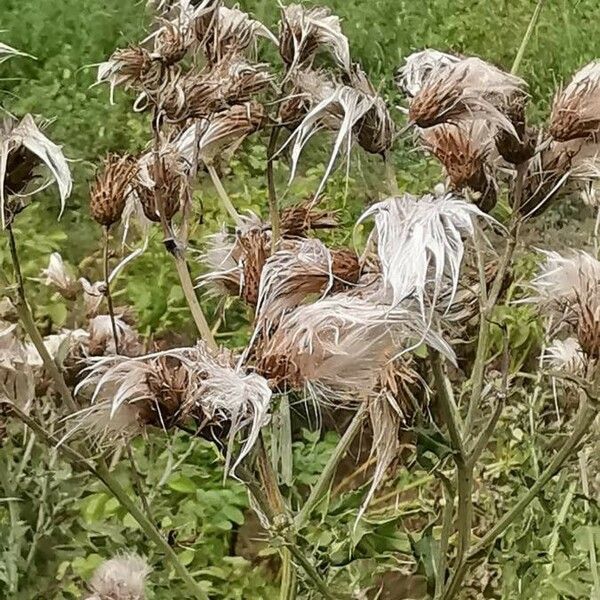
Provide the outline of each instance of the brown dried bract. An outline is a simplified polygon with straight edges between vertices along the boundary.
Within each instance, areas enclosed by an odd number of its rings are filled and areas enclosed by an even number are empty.
[[[127,198],[131,190],[131,185],[138,169],[136,160],[131,155],[121,155],[111,154],[104,160],[104,168],[96,177],[90,189],[90,211],[93,219],[102,226],[109,227],[120,219],[126,203]]]

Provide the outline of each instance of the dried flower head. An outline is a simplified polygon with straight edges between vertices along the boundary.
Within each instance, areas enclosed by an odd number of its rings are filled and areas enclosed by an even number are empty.
[[[405,58],[405,64],[397,68],[395,74],[395,83],[400,92],[411,98],[417,95],[430,77],[436,73],[441,67],[451,65],[460,61],[460,57],[431,49],[425,49],[425,50],[414,53]]]
[[[128,48],[116,50],[107,61],[99,64],[98,68],[96,84],[103,83],[108,83],[110,87],[110,103],[114,104],[114,91],[117,86],[122,86],[126,89],[133,88],[139,89],[145,83],[152,79],[157,79],[160,75],[160,66],[151,56],[147,50],[139,46],[133,46]]]
[[[45,277],[45,285],[55,288],[65,299],[71,300],[75,299],[79,290],[79,284],[68,270],[60,254],[56,252],[51,254],[47,268],[42,270],[42,276]]]
[[[522,79],[504,72],[478,58],[466,58],[457,62],[440,67],[431,75],[415,97],[409,102],[409,120],[420,127],[425,128],[444,123],[483,119],[500,129],[505,129],[518,138],[513,125],[505,113],[507,104],[513,97],[524,95],[525,83]]]
[[[299,67],[310,66],[315,55],[322,48],[330,51],[337,62],[344,69],[350,71],[351,61],[348,40],[341,30],[340,18],[331,14],[330,9],[323,7],[315,7],[307,8],[297,4],[291,4],[282,8],[282,16],[280,24],[279,43],[279,51],[289,70]]]
[[[512,124],[518,137],[515,137],[512,133],[502,128],[497,131],[495,138],[496,147],[500,155],[508,162],[515,165],[519,165],[532,158],[535,152],[537,137],[535,130],[527,126],[526,121],[525,109],[526,99],[524,96],[515,95],[507,100],[505,109],[505,113]]]
[[[195,20],[196,35],[209,62],[215,64],[225,57],[241,53],[260,37],[266,38],[277,44],[278,40],[267,27],[260,22],[252,18],[246,13],[236,8],[228,8],[224,6],[218,6],[212,15]]]
[[[36,125],[31,115],[27,115],[19,123],[10,117],[0,123],[0,209],[3,228],[13,220],[15,214],[24,207],[14,196],[20,195],[31,196],[47,186],[45,185],[28,192],[26,188],[34,176],[34,171],[38,166],[46,165],[59,189],[61,208],[61,214],[64,209],[66,199],[72,192],[72,181],[69,167],[60,147],[49,140]]]
[[[281,232],[286,236],[299,236],[304,237],[308,231],[323,229],[335,229],[339,224],[337,219],[336,212],[314,208],[311,204],[310,199],[306,199],[305,201],[297,205],[284,208],[281,213],[280,222]]]
[[[458,125],[444,124],[423,130],[422,137],[426,147],[443,165],[449,180],[451,189],[458,192],[468,189],[476,193],[475,203],[485,212],[489,212],[495,206],[497,194],[490,157],[493,135],[485,122],[477,121],[469,124],[463,123]]]
[[[29,364],[27,348],[16,335],[16,325],[0,321],[0,405],[4,402],[13,402],[23,410],[28,409],[35,397],[35,379],[32,365]]]
[[[600,61],[593,61],[576,73],[567,87],[563,90],[558,92],[554,100],[550,122],[550,133],[556,141],[567,141],[580,138],[586,138],[600,131]]]
[[[478,220],[491,223],[496,221],[475,206],[450,194],[443,197],[428,195],[418,198],[407,194],[377,203],[368,209],[361,217],[358,223],[374,216],[378,252],[384,283],[392,292],[392,306],[401,303],[405,298],[414,297],[423,311],[427,300],[434,307],[446,285],[449,291],[448,306],[452,303],[457,289],[464,250],[463,236],[473,237]]]
[[[262,128],[266,120],[266,112],[263,105],[255,101],[251,101],[240,105],[236,105],[214,114],[209,120],[193,124],[182,132],[173,144],[175,148],[188,164],[195,164],[199,159],[208,164],[212,164],[217,157],[232,155],[248,136]]]
[[[573,337],[569,337],[564,340],[557,339],[553,341],[551,345],[546,348],[543,355],[544,362],[552,369],[575,375],[583,375],[585,372],[585,358],[582,352],[581,347],[577,339]]]
[[[93,435],[116,437],[136,435],[144,425],[155,425],[165,428],[192,418],[201,430],[210,425],[211,431],[226,430],[228,437],[228,456],[232,452],[233,437],[249,428],[233,468],[243,459],[255,442],[261,429],[269,420],[271,392],[265,380],[258,375],[244,372],[236,363],[235,357],[228,350],[221,350],[216,353],[209,351],[203,343],[191,348],[178,348],[134,358],[120,356],[99,358],[92,361],[86,376],[75,391],[92,390],[91,406],[80,413],[77,427]]]
[[[394,140],[395,126],[385,102],[375,89],[360,66],[356,64],[352,68],[349,81],[354,88],[372,100],[372,106],[367,112],[357,123],[355,127],[359,144],[366,152],[383,155],[391,149]]]
[[[345,249],[337,250],[329,250],[319,239],[309,238],[295,241],[288,241],[264,263],[261,275],[256,312],[257,329],[261,327],[267,332],[278,323],[284,313],[291,310],[312,295],[323,295],[357,283],[360,273],[358,258],[354,252]]]
[[[307,390],[316,397],[325,401],[354,401],[371,395],[380,375],[391,360],[421,343],[430,345],[454,360],[452,351],[439,334],[426,324],[419,313],[409,304],[390,306],[385,290],[378,286],[337,293],[309,304],[303,304],[283,316],[273,334],[260,338],[260,347],[256,352],[258,369],[278,387]]]
[[[115,355],[116,351],[112,328],[111,317],[108,315],[97,315],[90,320],[88,328],[89,334],[88,352],[92,356]],[[142,345],[139,340],[137,332],[123,319],[123,314],[115,315],[115,321],[121,353],[126,356],[134,356],[141,353],[142,349]]]
[[[600,262],[585,252],[577,251],[567,258],[555,252],[545,252],[546,259],[540,268],[539,274],[531,283],[537,294],[533,299],[544,309],[556,315],[574,331],[582,351],[590,359],[600,359]]]
[[[138,175],[134,183],[135,193],[142,207],[145,217],[153,222],[160,223],[164,219],[166,223],[170,223],[189,193],[189,182],[179,155],[172,148],[167,146],[157,153],[150,152],[141,157],[138,162],[139,168]]]
[[[181,61],[185,56],[193,40],[186,27],[178,23],[162,19],[162,25],[154,37],[154,51],[152,57],[161,61],[165,66],[171,66]]]
[[[106,561],[99,566],[94,573],[89,583],[91,590],[95,595],[91,597],[100,600],[145,600],[145,581],[151,570],[146,560],[135,554],[124,554]]]
[[[90,211],[93,219],[99,224],[105,227],[110,227],[120,219],[128,197],[132,190],[132,183],[138,171],[137,161],[132,156],[127,154],[123,155],[109,154],[105,160],[102,169],[97,175],[90,189]]]

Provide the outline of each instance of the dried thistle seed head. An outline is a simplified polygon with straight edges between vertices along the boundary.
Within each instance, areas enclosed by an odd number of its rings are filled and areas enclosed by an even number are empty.
[[[283,235],[288,236],[293,236],[304,237],[308,231],[320,229],[332,229],[338,227],[338,222],[335,211],[330,211],[317,209],[311,206],[312,197],[306,199],[303,203],[283,209],[281,214],[280,225]]]
[[[90,582],[90,587],[95,595],[91,597],[100,600],[145,600],[145,579],[152,570],[147,562],[139,556],[134,554],[125,554],[106,561],[99,566],[94,573]]]
[[[550,121],[550,133],[555,140],[566,141],[589,137],[600,132],[600,61],[593,61],[575,74],[572,80],[564,90],[558,92],[554,100]]]
[[[238,236],[238,243],[242,250],[239,261],[242,266],[242,275],[240,295],[245,302],[251,306],[256,306],[258,302],[260,282],[263,268],[270,254],[270,241],[263,231],[258,229],[251,229],[239,235]]]
[[[345,70],[349,70],[351,65],[349,46],[348,40],[341,30],[341,25],[339,17],[332,15],[330,9],[323,7],[316,7],[306,8],[297,4],[292,4],[282,8],[279,37],[279,52],[288,69],[310,65],[316,53],[322,48],[329,50],[339,65]]]
[[[438,69],[444,66],[450,65],[459,61],[460,57],[444,53],[436,50],[428,49],[411,54],[405,60],[405,64],[397,68],[394,77],[395,82],[397,87],[401,93],[411,98],[417,95],[430,77],[436,73]]]
[[[190,192],[190,187],[186,169],[192,162],[193,157],[190,155],[188,163],[171,144],[165,144],[158,153],[151,151],[141,157],[138,162],[139,168],[138,175],[134,183],[135,192],[146,218],[154,222],[162,222],[161,216],[169,223],[182,205],[188,200]]]
[[[132,192],[132,183],[138,171],[137,161],[130,155],[109,154],[104,162],[103,168],[97,175],[90,189],[90,211],[93,219],[102,226],[109,227],[119,220],[124,210],[128,195]]]
[[[186,28],[183,24],[162,19],[162,25],[154,38],[154,56],[166,66],[171,66],[181,61],[185,56],[192,40]]]
[[[218,6],[210,19],[196,20],[196,37],[200,41],[205,54],[210,64],[216,64],[223,58],[241,53],[260,37],[266,37],[277,45],[277,38],[260,22],[252,18],[246,13],[236,8],[228,8],[224,6]],[[203,26],[207,26],[206,31]]]
[[[520,213],[531,217],[539,216],[558,198],[568,189],[569,179],[574,159],[579,151],[580,145],[574,146],[571,142],[563,143],[556,143],[551,144],[540,153],[536,154],[530,162],[525,178],[523,193],[523,200],[519,208]]]
[[[546,348],[542,357],[543,361],[553,369],[580,376],[584,375],[586,370],[586,361],[579,343],[575,337],[570,337],[563,340],[556,339]]]
[[[367,152],[383,155],[393,146],[395,126],[384,100],[377,92],[360,66],[356,63],[351,70],[349,81],[352,86],[372,100],[372,106],[355,126],[358,136],[359,145]]]
[[[470,121],[474,119],[482,119],[499,128],[503,128],[518,137],[512,124],[505,113],[507,104],[516,96],[524,95],[526,85],[524,81],[493,66],[477,58],[466,58],[457,62],[440,67],[427,80],[425,84],[411,101],[409,108],[409,117],[411,122],[423,128],[449,122]]]
[[[537,132],[534,128],[527,127],[525,111],[526,98],[518,95],[513,97],[507,102],[506,115],[511,122],[518,136],[518,139],[510,132],[505,129],[501,129],[496,133],[495,140],[496,147],[500,155],[508,162],[515,165],[520,164],[532,158],[535,152],[537,137]]]
[[[577,338],[582,351],[587,358],[594,360],[600,359],[600,288],[596,285],[578,295],[576,306],[578,316],[576,330]]]
[[[131,46],[131,47],[116,50],[111,56],[108,61],[102,63],[98,66],[97,79],[96,83],[108,83],[110,87],[110,94],[111,102],[113,102],[114,92],[115,87],[122,86],[126,89],[133,87],[139,87],[142,82],[150,76],[151,72],[159,70],[155,62],[148,51],[140,46]]]
[[[228,108],[213,115],[198,140],[198,157],[208,164],[213,162],[216,157],[225,154],[232,155],[248,136],[262,128],[267,120],[267,114],[263,105],[255,100]]]
[[[32,116],[28,114],[19,121],[12,118],[7,118],[0,121],[0,182],[0,213],[3,229],[26,204],[22,198],[16,198],[16,194],[32,196],[45,187],[44,185],[28,192],[27,186],[35,178],[34,171],[39,166],[46,166],[59,190],[61,206],[61,214],[65,207],[65,202],[72,190],[72,180],[69,167],[60,147],[47,138],[36,124]]]
[[[42,276],[45,277],[45,285],[53,287],[67,300],[74,300],[77,296],[80,288],[78,283],[68,270],[60,254],[56,252],[51,254],[47,268],[42,270]]]
[[[490,146],[493,135],[485,123],[477,122],[469,125],[465,124],[458,126],[447,124],[441,125],[424,130],[422,136],[426,147],[443,165],[449,180],[451,189],[455,191],[461,191],[469,189],[476,193],[475,202],[483,211],[488,212],[496,205],[496,188],[493,180],[491,166],[489,162]]]

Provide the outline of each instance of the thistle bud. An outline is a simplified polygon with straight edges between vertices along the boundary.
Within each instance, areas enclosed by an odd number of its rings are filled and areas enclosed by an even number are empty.
[[[525,98],[517,95],[509,104],[506,110],[506,114],[513,126],[519,138],[517,138],[505,129],[500,129],[495,136],[495,141],[496,147],[500,155],[508,162],[515,165],[521,164],[530,159],[535,154],[536,140],[537,137],[534,129],[527,127],[526,123],[525,108]]]
[[[110,153],[104,162],[104,168],[96,177],[90,189],[90,210],[92,217],[98,224],[109,227],[119,220],[124,209],[128,196],[131,192],[131,184],[137,172],[137,164],[134,158],[129,155],[120,156]]]

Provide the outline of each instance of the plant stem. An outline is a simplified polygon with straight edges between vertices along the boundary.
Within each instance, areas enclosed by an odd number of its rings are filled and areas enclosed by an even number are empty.
[[[560,469],[588,431],[596,416],[598,411],[596,407],[584,401],[575,422],[572,433],[564,442],[550,463],[525,495],[517,503],[471,550],[469,557],[473,557],[483,550],[499,536],[518,518],[522,515],[523,511],[536,497],[544,487]]]
[[[108,310],[111,324],[115,347],[115,354],[119,355],[119,342],[114,311],[114,307],[110,288],[109,275],[110,277],[109,264],[109,228],[107,225],[104,229],[103,265],[103,272],[105,289],[104,292],[107,302]]]
[[[6,229],[8,235],[11,258],[17,284],[17,295],[16,308],[23,327],[32,341],[44,364],[45,368],[54,381],[58,391],[64,403],[72,412],[76,412],[77,407],[72,395],[57,364],[50,355],[35,322],[32,312],[27,301],[23,278],[18,255],[14,234],[11,226],[9,224]]]
[[[434,599],[442,598],[445,583],[445,579],[449,539],[452,533],[453,518],[454,510],[454,499],[448,485],[444,484],[444,492],[445,504],[442,517],[442,528],[440,536],[440,540],[436,565],[436,573]]]
[[[538,0],[536,7],[528,25],[528,27],[523,38],[512,66],[510,73],[514,75],[518,72],[521,63],[527,46],[532,36],[535,26],[537,23],[544,1],[545,0]]]
[[[280,130],[278,126],[271,129],[267,152],[267,180],[268,188],[269,210],[272,236],[271,243],[271,255],[276,251],[277,243],[280,237],[280,218],[279,214],[277,193],[275,185],[274,174],[274,157],[276,146]]]
[[[59,440],[45,430],[41,424],[11,403],[11,409],[14,414],[29,427],[50,447],[57,447],[62,454],[78,469],[87,471],[99,479],[109,491],[129,513],[135,519],[149,539],[153,541],[165,554],[177,573],[185,582],[196,599],[203,600],[208,600],[208,596],[196,583],[187,569],[182,565],[174,551],[151,520],[144,514],[127,493],[110,471],[104,461],[100,461],[98,465],[94,465],[90,460],[66,444],[59,444]]]
[[[360,430],[365,416],[368,410],[367,402],[362,402],[353,417],[349,425],[333,451],[318,480],[312,489],[307,500],[298,514],[295,519],[295,525],[297,529],[302,528],[307,522],[315,508],[319,505],[329,486],[339,463],[345,454],[353,440]]]
[[[224,207],[238,226],[242,224],[241,218],[228,195],[213,165],[207,165],[207,169],[218,195]]]
[[[282,600],[295,600],[297,593],[297,578],[292,559],[292,554],[289,548],[285,547],[281,553],[282,562],[280,592],[279,599]]]
[[[185,257],[177,251],[173,255],[175,262],[176,268],[185,297],[197,328],[202,338],[210,349],[216,350],[218,347],[196,295]]]
[[[305,573],[311,580],[316,589],[321,593],[322,597],[328,600],[335,600],[336,596],[331,593],[326,583],[309,560],[304,555],[296,545],[289,544],[289,549],[294,558],[302,568]]]

